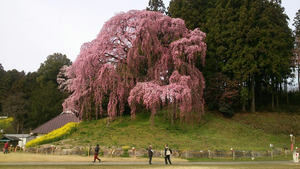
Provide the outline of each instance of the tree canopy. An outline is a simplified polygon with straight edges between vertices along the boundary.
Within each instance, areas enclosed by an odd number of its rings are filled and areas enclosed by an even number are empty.
[[[66,56],[59,53],[55,53],[48,56],[44,63],[42,63],[38,71],[32,73],[30,72],[26,74],[24,71],[20,72],[14,69],[6,71],[3,68],[0,63],[0,115],[7,115],[10,117],[14,117],[13,126],[16,133],[20,133],[27,129],[28,131],[42,124],[56,116],[62,112],[62,103],[68,94],[59,91],[57,82],[56,81],[57,75],[60,69],[64,65],[70,65],[71,61]]]
[[[162,13],[165,13],[166,11],[165,4],[164,6],[163,0],[149,0],[148,5],[148,7],[146,7],[146,10],[151,11],[158,11]]]
[[[226,1],[222,0],[215,0],[211,1],[203,0],[171,0],[168,12],[170,16],[183,18],[190,29],[198,27],[207,33],[206,43],[208,44],[208,50],[206,60],[206,64],[203,70],[207,87],[213,86],[216,73],[220,72],[233,80],[238,82],[240,89],[240,102],[244,104],[251,101],[251,111],[255,112],[256,94],[262,93],[265,89],[266,93],[271,93],[273,99],[275,92],[279,90],[280,85],[291,75],[292,61],[293,38],[287,22],[288,17],[284,13],[284,9],[280,6],[281,1],[257,0],[230,0]]]
[[[151,120],[158,109],[167,105],[172,105],[181,110],[180,119],[187,119],[193,116],[192,113],[195,109],[199,116],[204,113],[203,107],[204,103],[203,97],[204,79],[200,70],[195,67],[195,64],[200,62],[204,65],[206,52],[205,34],[198,29],[192,31],[187,29],[182,19],[173,19],[158,12],[132,10],[126,13],[121,13],[113,17],[105,23],[96,39],[88,43],[82,45],[80,54],[72,65],[68,68],[64,74],[69,78],[68,83],[68,88],[72,94],[65,101],[63,105],[65,110],[68,109],[77,112],[83,118],[90,118],[90,112],[92,111],[102,116],[109,116],[111,120],[118,116],[122,116],[125,106],[129,105],[131,109],[131,115],[134,119],[138,105],[143,105],[151,111]],[[107,100],[107,110],[103,109],[103,104]]]

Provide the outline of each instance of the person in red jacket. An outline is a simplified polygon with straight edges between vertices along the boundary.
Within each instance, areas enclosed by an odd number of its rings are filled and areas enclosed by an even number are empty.
[[[7,154],[8,152],[9,145],[9,141],[7,141],[4,146],[4,154]]]
[[[98,158],[98,156],[100,148],[98,143],[94,150],[95,151],[94,156],[94,161],[92,162],[96,162],[96,159],[100,161],[98,162],[101,162],[101,159]]]

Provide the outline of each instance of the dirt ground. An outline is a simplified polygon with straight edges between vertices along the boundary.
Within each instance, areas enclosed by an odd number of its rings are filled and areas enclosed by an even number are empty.
[[[147,158],[122,158],[118,157],[114,158],[100,157],[103,163],[92,163],[93,159],[93,156],[85,157],[81,156],[69,155],[50,155],[36,154],[14,153],[4,154],[0,153],[0,169],[63,169],[125,169],[136,169],[140,168],[145,169],[156,168],[163,169],[161,168],[174,169],[250,169],[287,169],[285,168],[293,169],[300,168],[300,164],[287,161],[283,162],[279,162],[261,163],[236,163],[218,163],[216,162],[206,163],[188,162],[187,160],[178,158],[171,158],[174,165],[164,165],[164,158],[153,158],[153,165],[147,164],[148,160]]]
[[[67,155],[55,155],[35,154],[17,153],[13,153],[5,154],[0,153],[0,163],[3,162],[89,162],[93,161],[93,156],[87,156]],[[129,157],[129,158],[114,157],[112,158],[99,156],[99,157],[102,161],[103,162],[122,162],[126,161],[131,162],[147,162],[149,158],[139,158],[141,157],[133,158]],[[187,160],[179,158],[171,158],[172,161],[177,162],[187,162]],[[163,162],[165,158],[153,158],[152,162],[153,161],[158,162]]]

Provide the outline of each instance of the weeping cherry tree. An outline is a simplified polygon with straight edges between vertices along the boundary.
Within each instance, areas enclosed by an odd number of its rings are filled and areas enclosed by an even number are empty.
[[[168,17],[159,12],[132,10],[126,13],[121,13],[116,15],[106,22],[97,37],[92,41],[82,45],[80,54],[72,65],[63,69],[60,73],[59,82],[64,89],[69,89],[71,96],[64,101],[63,106],[65,110],[72,110],[78,113],[79,117],[87,116],[86,112],[95,112],[96,117],[101,116],[108,116],[108,123],[116,117],[123,114],[125,105],[129,105],[131,110],[131,116],[133,120],[137,112],[137,106],[143,105],[152,112],[150,119],[153,125],[154,120],[154,116],[158,110],[164,107],[171,107],[174,111],[173,116],[180,117],[181,121],[190,118],[195,114],[200,118],[203,113],[204,102],[203,98],[204,80],[202,73],[194,65],[200,62],[204,65],[206,52],[206,45],[204,41],[206,34],[202,32],[198,29],[192,30],[187,29],[183,20]],[[107,110],[103,110],[104,98],[108,99]],[[176,113],[178,109],[180,113]]]

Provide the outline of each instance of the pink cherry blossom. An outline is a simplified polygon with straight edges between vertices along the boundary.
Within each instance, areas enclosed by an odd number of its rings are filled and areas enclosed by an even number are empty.
[[[65,110],[75,110],[81,118],[85,112],[95,111],[97,117],[108,116],[111,121],[118,116],[122,116],[126,103],[130,106],[133,119],[136,114],[138,104],[142,104],[151,111],[151,118],[152,122],[157,111],[163,107],[171,105],[176,109],[180,110],[179,116],[182,120],[191,117],[193,112],[197,112],[201,116],[204,112],[204,102],[203,98],[204,80],[202,73],[195,66],[196,62],[201,62],[204,66],[206,51],[206,45],[204,41],[206,35],[198,29],[192,30],[187,29],[182,19],[168,17],[159,12],[132,10],[126,13],[119,13],[106,22],[97,37],[92,41],[82,45],[80,54],[70,67],[62,69],[60,79],[62,88],[70,91],[71,95],[64,101],[63,106]],[[108,103],[107,112],[102,110],[103,98],[108,98]]]

